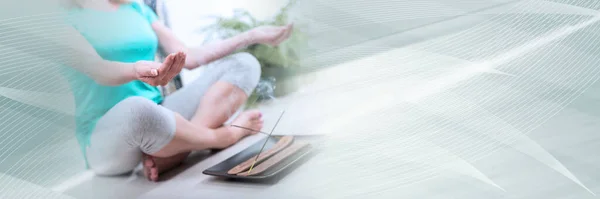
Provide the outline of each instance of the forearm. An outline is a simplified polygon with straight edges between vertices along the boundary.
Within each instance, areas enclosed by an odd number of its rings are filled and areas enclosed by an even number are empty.
[[[136,80],[134,68],[134,63],[128,63],[118,62],[103,60],[96,60],[92,62],[76,68],[81,71],[97,82],[98,84],[110,86],[115,86],[120,85]]]
[[[196,48],[192,48],[188,49],[189,53],[187,58],[185,67],[189,69],[195,68],[199,66],[207,64],[231,54],[232,53],[249,45],[252,44],[249,33],[243,33],[233,37],[223,40],[213,42]]]
[[[192,48],[187,47],[184,43],[177,38],[172,31],[159,22],[154,22],[152,27],[159,39],[159,41],[163,51],[168,54],[178,52],[184,52],[187,54],[184,67],[188,69],[193,69],[202,65],[204,65],[226,56],[253,43],[252,39],[253,37],[252,32],[245,32],[230,38],[206,44],[200,47]]]

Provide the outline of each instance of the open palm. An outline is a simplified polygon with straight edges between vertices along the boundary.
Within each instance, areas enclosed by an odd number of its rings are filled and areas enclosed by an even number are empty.
[[[179,52],[168,56],[163,63],[154,62],[150,61],[140,61],[136,63],[134,68],[137,79],[153,86],[164,86],[168,84],[168,82],[178,74],[179,74],[185,64],[186,54],[182,52]]]
[[[293,28],[293,24],[289,24],[285,26],[263,26],[257,27],[251,30],[250,29],[250,34],[254,42],[268,45],[272,46],[276,46],[287,39],[288,39],[292,32]]]

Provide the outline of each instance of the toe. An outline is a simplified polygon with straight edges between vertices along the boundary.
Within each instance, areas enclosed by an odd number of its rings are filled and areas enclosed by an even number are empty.
[[[262,113],[258,110],[251,110],[253,111],[249,111],[247,112],[247,116],[248,116],[250,120],[254,120],[259,119],[262,117]]]
[[[156,168],[151,168],[150,171],[150,179],[153,181],[157,181],[158,177],[158,169]]]
[[[144,166],[147,167],[152,167],[154,166],[154,162],[151,157],[147,157],[144,161]]]

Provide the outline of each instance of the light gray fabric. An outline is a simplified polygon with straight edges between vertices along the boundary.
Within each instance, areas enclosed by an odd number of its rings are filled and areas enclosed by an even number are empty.
[[[258,83],[261,72],[261,68],[259,63],[254,56],[248,53],[237,53],[216,61],[208,65],[203,72],[195,81],[166,97],[163,103],[164,106],[180,114],[185,118],[190,119],[200,107],[198,107],[201,100],[195,100],[201,98],[209,88],[211,86],[218,81],[222,81],[230,83],[242,89],[248,97],[250,96]]]
[[[189,119],[194,115],[204,94],[212,85],[218,81],[228,82],[240,88],[249,96],[257,85],[260,77],[260,66],[257,60],[251,55],[247,53],[237,53],[219,60],[209,65],[201,76],[193,82],[165,98],[162,106],[142,97],[130,97],[118,103],[99,120],[91,136],[91,144],[87,151],[88,161],[92,170],[98,175],[117,175],[126,173],[131,171],[140,163],[143,153],[150,154],[157,152],[169,143],[174,138],[176,126],[173,112],[176,112]]]
[[[170,142],[174,135],[176,126],[173,112],[143,97],[130,97],[120,102],[105,114],[97,123],[96,127],[91,136],[91,142],[89,147],[86,151],[89,164],[92,170],[101,175],[119,175],[130,171],[139,164],[143,153],[151,154],[156,152]]]

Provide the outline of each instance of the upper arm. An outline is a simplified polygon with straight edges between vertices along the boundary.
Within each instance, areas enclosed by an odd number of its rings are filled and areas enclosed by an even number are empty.
[[[67,25],[63,30],[62,34],[67,34],[69,39],[61,39],[56,41],[63,51],[64,49],[67,56],[61,56],[65,59],[57,59],[62,61],[61,66],[64,66],[72,68],[81,73],[85,74],[99,84],[104,85],[118,85],[114,80],[120,78],[121,73],[115,72],[119,69],[123,69],[119,66],[111,65],[99,55],[93,46],[88,41],[78,30],[71,26]],[[105,68],[110,67],[112,68]]]
[[[66,65],[85,73],[89,73],[94,64],[99,62],[103,60],[92,45],[88,41],[78,30],[73,27],[69,25],[65,25],[61,32],[68,36],[56,38],[60,40],[54,40],[53,42],[63,50],[69,56],[64,56],[65,59],[62,59],[64,63],[60,63]]]
[[[158,18],[157,14],[146,4],[134,2],[132,5],[146,20],[151,26],[158,38],[159,44],[163,51],[168,54],[173,53],[180,51],[187,51],[187,50],[181,41],[179,41],[169,28],[164,25]]]
[[[164,52],[168,54],[178,52],[180,51],[187,52],[188,50],[184,43],[180,40],[177,37],[172,31],[172,30],[159,21],[154,21],[151,25],[158,38],[159,44]]]

